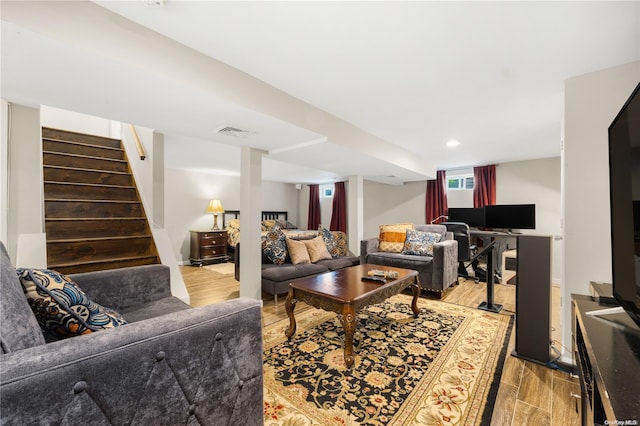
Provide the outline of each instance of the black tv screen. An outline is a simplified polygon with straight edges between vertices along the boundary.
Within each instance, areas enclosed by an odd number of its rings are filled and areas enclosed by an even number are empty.
[[[466,223],[470,227],[485,227],[485,214],[483,208],[448,208],[448,222],[461,222]]]
[[[608,128],[611,226],[612,266],[613,292],[615,298],[640,327],[640,182],[640,83],[638,85]]]
[[[535,229],[536,225],[535,218],[535,204],[514,204],[512,205],[492,205],[484,207],[485,213],[485,226],[489,228],[508,229]]]

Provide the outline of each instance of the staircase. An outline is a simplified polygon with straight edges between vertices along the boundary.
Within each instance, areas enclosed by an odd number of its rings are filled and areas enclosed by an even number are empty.
[[[45,220],[48,268],[66,274],[159,263],[159,257],[143,207],[120,140],[42,127]]]

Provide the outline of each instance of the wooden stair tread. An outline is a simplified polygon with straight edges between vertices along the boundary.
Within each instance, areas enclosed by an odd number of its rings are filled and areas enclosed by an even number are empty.
[[[119,144],[121,142],[120,139],[104,136],[91,134],[70,130],[43,126],[42,129],[43,137],[51,138],[53,134],[61,134],[78,136],[84,138],[100,140]]]
[[[127,160],[102,157],[90,156],[86,155],[69,153],[50,151],[43,150],[43,154],[48,154],[80,158],[99,160],[114,162],[121,163],[128,163]]]
[[[103,184],[93,183],[73,182],[53,181],[49,181],[45,180],[44,183],[47,184],[68,185],[73,186],[82,186],[103,187],[114,188],[131,189],[135,189],[136,187],[132,185],[121,185]]]
[[[55,222],[74,221],[78,222],[91,221],[115,221],[138,220],[146,220],[145,216],[129,216],[127,217],[80,217],[58,218],[45,218],[45,222]]]
[[[48,137],[43,136],[43,141],[57,142],[66,143],[72,145],[76,145],[84,147],[93,148],[103,149],[122,152],[125,151],[121,148],[111,147],[81,142],[62,139],[59,139]]]
[[[69,199],[45,198],[44,200],[45,202],[49,201],[54,202],[80,202],[111,203],[134,204],[139,204],[142,202],[138,200],[119,200],[97,199]]]
[[[48,168],[52,168],[64,170],[68,170],[88,172],[103,173],[114,174],[127,175],[131,174],[128,172],[115,171],[98,169],[93,169],[73,167],[66,166],[50,165],[45,164],[43,167]]]
[[[124,240],[131,239],[135,239],[152,238],[152,234],[140,234],[142,235],[120,236],[98,237],[79,238],[59,239],[53,239],[47,240],[47,244],[66,243],[80,242],[99,241]]]
[[[48,264],[48,268],[51,269],[84,265],[88,265],[106,263],[122,262],[135,260],[142,259],[156,259],[159,257],[155,255],[145,255],[141,256],[134,256],[114,258],[105,258],[101,259],[95,258],[93,260],[85,261],[79,261],[64,263]]]

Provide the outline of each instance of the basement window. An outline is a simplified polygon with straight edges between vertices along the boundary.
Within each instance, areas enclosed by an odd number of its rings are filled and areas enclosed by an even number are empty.
[[[334,194],[334,185],[321,185],[320,188],[320,193],[322,198],[332,198]]]
[[[470,174],[468,175],[463,175],[447,176],[447,190],[473,190],[474,186],[474,176]]]

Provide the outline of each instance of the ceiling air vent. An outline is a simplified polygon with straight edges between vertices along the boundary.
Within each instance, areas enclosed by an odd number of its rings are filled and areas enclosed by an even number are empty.
[[[244,137],[250,133],[249,131],[230,126],[223,126],[216,129],[215,133],[228,136],[237,137]]]

